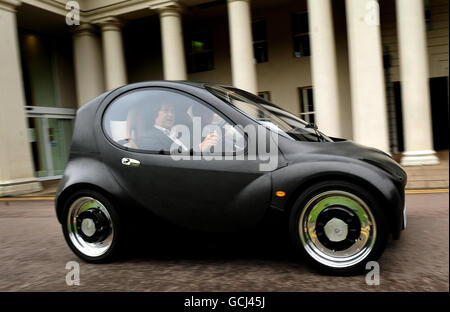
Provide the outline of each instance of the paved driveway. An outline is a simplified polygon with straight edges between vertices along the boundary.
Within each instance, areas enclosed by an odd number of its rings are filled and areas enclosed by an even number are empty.
[[[381,275],[380,286],[368,286],[365,282],[365,276],[337,277],[320,275],[291,255],[288,246],[277,242],[264,242],[256,243],[254,238],[234,238],[229,241],[206,239],[199,243],[188,237],[155,247],[144,241],[136,242],[138,250],[127,259],[107,265],[95,265],[82,262],[71,252],[64,241],[60,227],[56,220],[52,201],[0,201],[0,291],[449,291],[449,193],[407,195],[408,224],[399,241],[391,241],[380,261]],[[81,286],[66,286],[67,261],[79,261]],[[165,237],[153,237],[163,243]]]

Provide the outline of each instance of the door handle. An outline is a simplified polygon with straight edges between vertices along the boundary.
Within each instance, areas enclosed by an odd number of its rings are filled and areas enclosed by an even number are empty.
[[[121,162],[122,164],[127,166],[138,167],[140,165],[140,161],[130,158],[122,158]]]

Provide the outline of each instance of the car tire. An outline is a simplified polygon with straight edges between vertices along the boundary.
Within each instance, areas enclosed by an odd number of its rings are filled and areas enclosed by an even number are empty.
[[[379,201],[371,192],[356,184],[344,181],[337,180],[320,182],[309,187],[298,197],[291,210],[289,222],[289,232],[296,251],[316,268],[320,271],[328,274],[347,275],[363,273],[368,262],[377,260],[381,255],[386,245],[389,231],[386,220]]]
[[[65,240],[74,253],[84,261],[92,263],[104,263],[109,262],[115,259],[120,255],[122,245],[122,223],[117,210],[108,198],[99,192],[85,189],[77,191],[69,197],[63,207],[62,216],[62,228]]]

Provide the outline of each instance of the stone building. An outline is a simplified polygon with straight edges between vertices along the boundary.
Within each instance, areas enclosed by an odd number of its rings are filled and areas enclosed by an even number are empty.
[[[231,84],[259,95],[319,126],[327,134],[346,138],[393,153],[402,153],[403,165],[438,164],[435,150],[448,149],[448,1],[442,0],[182,0],[83,0],[75,1],[53,0],[0,0],[0,196],[32,192],[40,189],[40,180],[57,179],[62,175],[67,159],[76,109],[104,91],[129,83],[147,80],[190,80],[209,81]]]

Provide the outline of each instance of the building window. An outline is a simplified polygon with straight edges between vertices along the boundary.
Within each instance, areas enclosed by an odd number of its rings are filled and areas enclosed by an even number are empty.
[[[308,16],[306,12],[301,13],[294,13],[292,17],[294,48],[294,57],[299,58],[305,56],[310,56],[309,28],[308,23]]]
[[[425,18],[426,30],[428,31],[432,29],[431,20],[431,11],[430,2],[429,0],[425,0],[424,3]]]
[[[267,44],[266,23],[263,19],[262,21],[257,21],[252,23],[253,42],[254,56],[254,60],[255,64],[258,63],[268,62],[268,48]]]
[[[306,121],[306,122],[313,123],[315,122],[314,110],[313,93],[312,87],[305,87],[303,88],[299,88],[300,106],[300,117]]]
[[[193,73],[206,71],[214,69],[214,61],[213,40],[211,31],[206,28],[200,31],[191,31],[189,32],[186,44],[187,45],[186,50],[187,64],[189,73]]]
[[[260,91],[262,92],[258,92],[258,96],[259,96],[269,102],[271,101],[271,96],[270,91]]]

